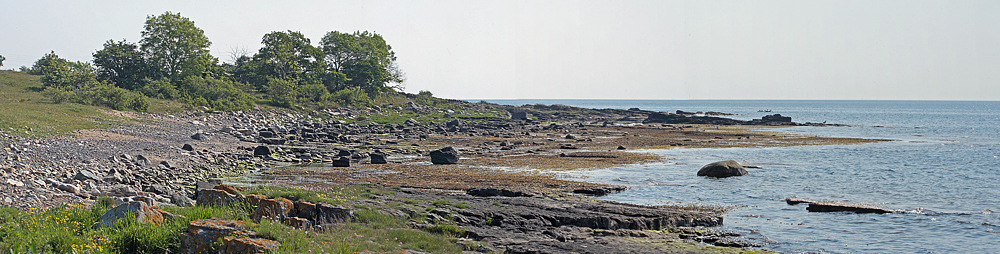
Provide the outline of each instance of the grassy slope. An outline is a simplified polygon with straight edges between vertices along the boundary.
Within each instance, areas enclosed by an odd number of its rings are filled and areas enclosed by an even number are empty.
[[[104,127],[110,122],[119,121],[119,119],[103,112],[101,108],[70,103],[54,104],[41,93],[43,86],[38,80],[39,76],[10,71],[0,71],[0,130],[22,137],[36,137],[41,136],[64,135],[74,130]]]

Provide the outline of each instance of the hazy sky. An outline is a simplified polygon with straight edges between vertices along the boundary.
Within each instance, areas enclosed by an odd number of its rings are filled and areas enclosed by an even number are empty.
[[[146,16],[171,11],[192,19],[213,42],[211,53],[227,62],[233,49],[242,48],[255,53],[265,32],[289,30],[300,31],[316,45],[326,32],[368,30],[381,34],[393,48],[407,77],[406,92],[429,90],[441,97],[471,99],[771,99],[1000,100],[1000,1],[743,1],[335,1],[41,1],[3,0],[0,16],[0,54],[6,57],[3,70],[30,64],[51,50],[67,59],[88,61],[107,39],[138,41]]]

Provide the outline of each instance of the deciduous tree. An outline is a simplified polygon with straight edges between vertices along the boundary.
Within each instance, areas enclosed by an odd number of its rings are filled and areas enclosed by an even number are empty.
[[[150,60],[151,64],[160,70],[160,75],[171,80],[175,84],[179,84],[186,76],[200,76],[204,74],[221,70],[217,65],[218,60],[210,54],[209,48],[212,44],[205,35],[203,30],[195,26],[194,22],[178,13],[166,12],[158,16],[149,16],[146,20],[140,43],[141,50],[146,58]]]
[[[97,68],[97,79],[109,81],[120,87],[131,90],[141,88],[144,84],[144,79],[149,78],[154,79],[153,72],[143,57],[136,44],[123,41],[116,42],[111,39],[104,44],[104,48],[98,51],[93,54],[93,61]]]

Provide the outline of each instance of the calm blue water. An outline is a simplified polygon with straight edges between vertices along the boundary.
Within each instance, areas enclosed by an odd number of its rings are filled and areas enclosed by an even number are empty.
[[[841,137],[893,139],[898,141],[859,145],[809,146],[777,148],[689,149],[646,150],[669,159],[664,163],[606,169],[588,173],[590,181],[629,185],[633,188],[605,199],[642,204],[666,204],[674,202],[689,202],[738,206],[725,216],[725,227],[772,243],[763,247],[785,253],[819,252],[824,253],[1000,253],[1000,108],[1000,102],[878,101],[647,101],[625,100],[497,100],[492,102],[517,105],[538,103],[570,105],[591,108],[638,108],[659,111],[715,111],[740,114],[733,118],[748,119],[776,113],[792,117],[795,122],[822,122],[848,124],[853,127],[789,127],[780,131]],[[789,206],[781,200],[792,196],[813,200],[876,204],[910,212],[895,214],[811,213],[805,210],[805,205]],[[729,159],[760,165],[763,169],[749,169],[750,175],[723,179],[714,179],[694,176],[703,164]],[[757,113],[770,108],[774,113]]]

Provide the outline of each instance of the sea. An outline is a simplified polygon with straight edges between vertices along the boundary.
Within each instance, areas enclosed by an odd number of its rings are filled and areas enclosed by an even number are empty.
[[[700,205],[727,208],[722,229],[742,233],[748,240],[766,244],[762,248],[784,253],[1000,253],[1000,101],[842,101],[820,100],[486,100],[495,103],[513,105],[536,104],[558,104],[588,108],[639,109],[657,111],[713,111],[737,114],[730,118],[748,120],[771,114],[790,116],[794,122],[821,122],[850,125],[846,127],[800,127],[778,128],[771,131],[809,135],[879,139],[888,139],[893,141],[850,145],[800,146],[790,147],[701,149],[681,148],[646,150],[638,151],[663,156],[664,162],[596,170],[570,177],[588,181],[631,186],[629,190],[601,198],[608,200],[645,205]],[[796,197],[809,200],[867,204],[904,211],[890,214],[871,214],[808,212],[805,205],[788,205],[782,199]],[[698,169],[706,164],[722,160],[734,160],[762,168],[749,168],[746,176],[717,179],[695,176]]]

